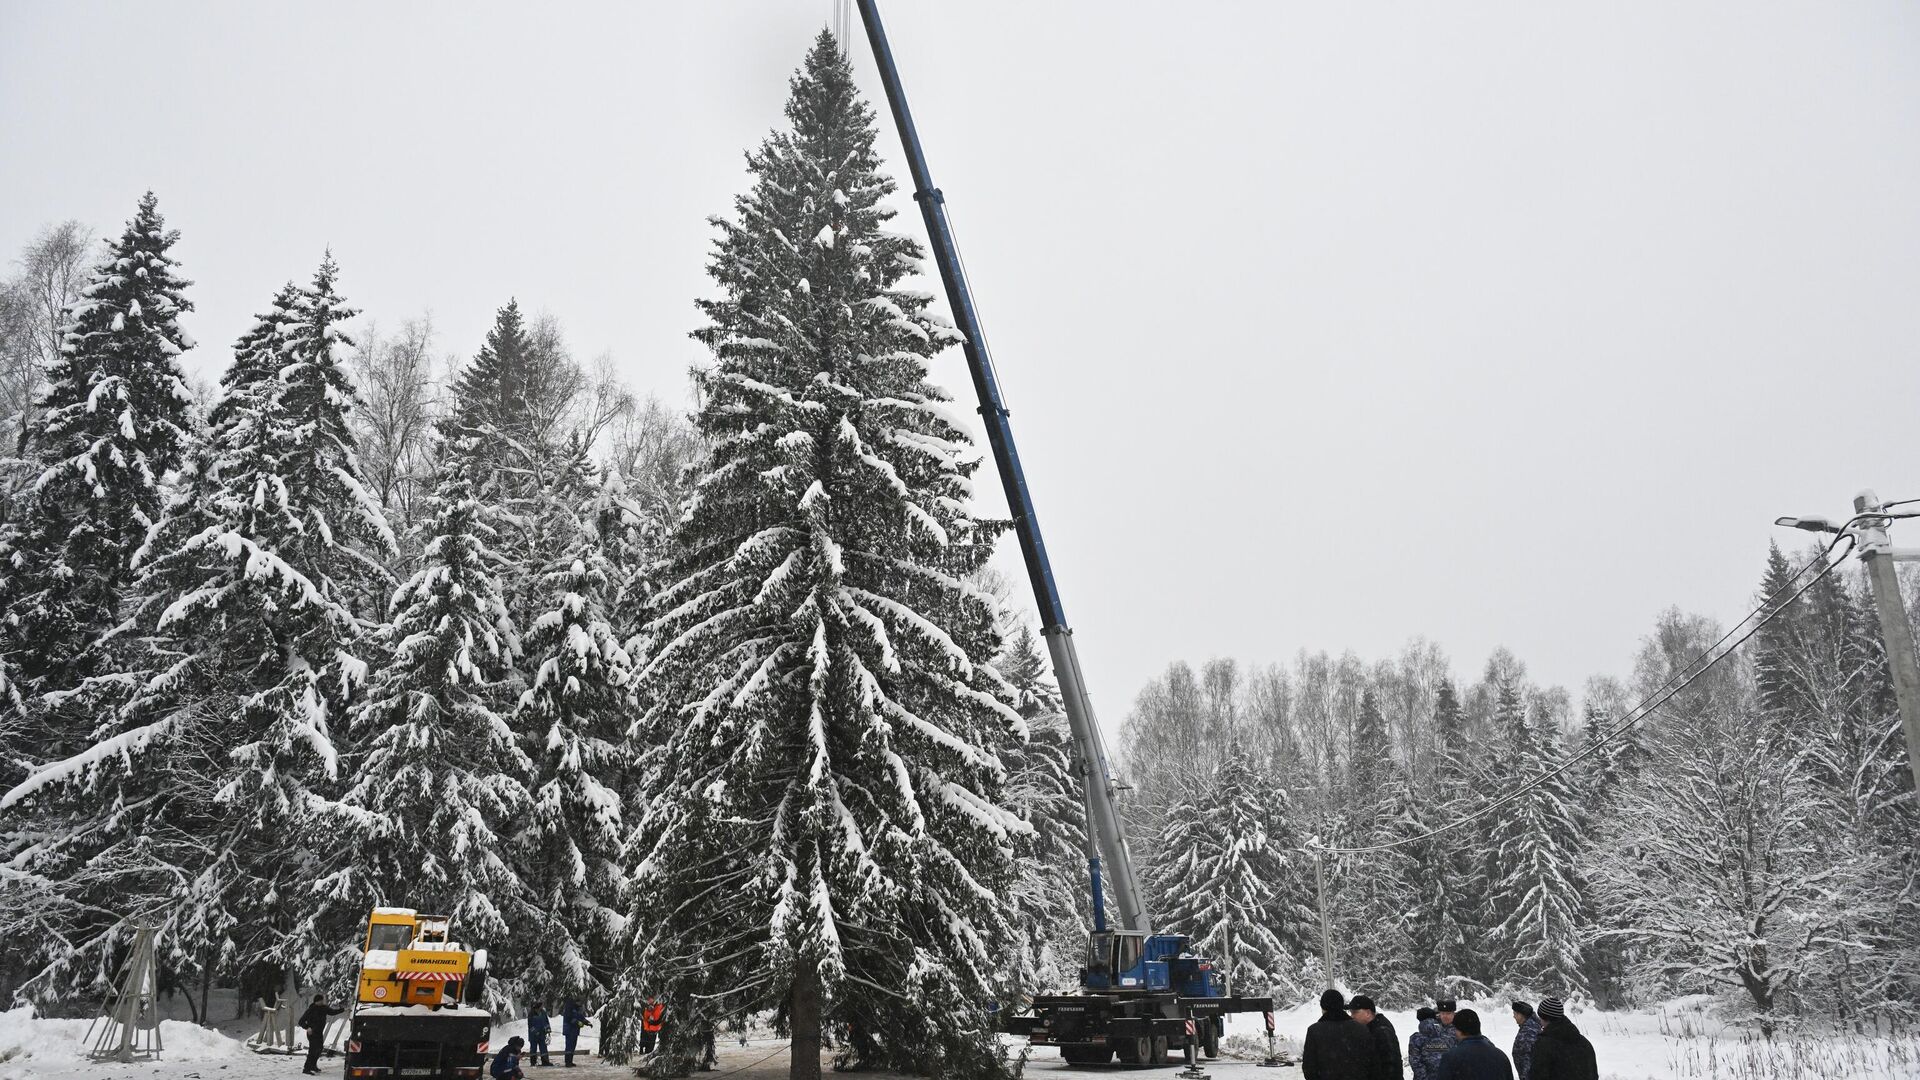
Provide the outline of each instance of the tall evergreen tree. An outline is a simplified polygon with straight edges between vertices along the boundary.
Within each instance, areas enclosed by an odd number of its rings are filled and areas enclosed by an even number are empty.
[[[879,172],[874,120],[833,37],[822,34],[791,83],[788,123],[748,158],[754,183],[722,230],[709,270],[722,295],[701,304],[715,364],[698,375],[703,403],[697,421],[713,450],[679,533],[675,582],[658,596],[646,680],[653,688],[645,855],[636,872],[635,962],[621,997],[664,999],[684,1020],[670,1050],[720,1020],[775,1006],[793,1037],[791,1075],[817,1077],[822,1025],[853,1023],[881,1061],[947,1075],[996,1076],[1007,1066],[978,1002],[1010,993],[999,944],[1015,938],[1005,894],[1032,830],[1007,803],[1002,758],[1024,727],[990,661],[1001,647],[993,601],[967,580],[987,560],[992,532],[967,511],[968,440],[928,378],[927,359],[956,338],[928,314],[929,296],[900,286],[921,252],[911,239],[884,231],[892,182]]]
[[[41,432],[35,441],[42,468],[34,493],[0,563],[0,648],[16,681],[34,693],[69,690],[106,667],[97,641],[122,618],[122,601],[132,580],[131,557],[164,507],[163,479],[178,466],[192,439],[191,396],[184,383],[178,357],[193,344],[177,321],[191,306],[170,251],[180,234],[167,228],[150,191],[74,305],[60,359],[48,370]],[[46,753],[63,754],[81,743],[86,728],[55,722]]]
[[[524,439],[532,434],[532,423],[527,411],[533,345],[515,298],[499,311],[482,348],[471,363],[461,371],[454,384],[455,405],[450,420],[454,429],[472,435],[490,435]]]
[[[1298,843],[1286,821],[1286,798],[1239,753],[1229,751],[1207,778],[1171,807],[1148,869],[1148,883],[1167,924],[1193,936],[1195,951],[1215,958],[1239,994],[1265,993],[1274,988],[1294,994],[1306,988],[1299,956],[1289,949],[1275,929],[1298,918],[1297,890],[1287,886],[1300,880],[1300,870],[1292,862]]]
[[[322,870],[304,848],[288,849],[287,837],[300,835],[338,772],[334,730],[342,704],[365,669],[356,599],[368,590],[343,584],[341,569],[363,581],[371,564],[363,552],[340,553],[357,538],[379,547],[388,533],[378,508],[361,498],[345,423],[353,392],[337,375],[340,322],[352,315],[335,294],[331,259],[308,290],[286,290],[238,344],[208,438],[193,453],[162,519],[132,559],[140,575],[129,625],[146,649],[121,652],[133,665],[117,675],[132,694],[83,751],[35,775],[34,787],[62,786],[68,827],[40,846],[30,869],[67,881],[76,902],[159,914],[170,945],[207,981],[220,966],[293,958],[284,935],[307,884]],[[94,820],[101,805],[124,808],[103,824]],[[107,880],[91,872],[104,860],[117,868]],[[121,927],[106,923],[100,942],[117,940]]]
[[[1500,979],[1515,986],[1561,995],[1586,992],[1581,940],[1586,929],[1582,882],[1578,872],[1581,843],[1576,805],[1563,773],[1540,783],[1494,814],[1487,830],[1493,864],[1491,908],[1498,921],[1492,933],[1501,965]],[[1509,682],[1499,687],[1496,719],[1504,739],[1513,782],[1529,782],[1560,762],[1561,753],[1556,725],[1545,709],[1529,709]]]
[[[316,885],[319,906],[306,932],[316,939],[330,939],[327,927],[359,920],[368,901],[448,913],[467,939],[491,944],[503,961],[488,990],[495,1002],[512,1001],[520,987],[514,948],[547,928],[534,907],[531,887],[517,874],[511,837],[529,810],[532,766],[505,715],[512,705],[505,683],[518,643],[496,579],[498,560],[490,548],[497,531],[476,493],[473,440],[456,438],[440,455],[420,569],[395,592],[385,636],[392,657],[376,672],[350,717],[356,752],[331,838],[314,838],[335,856],[337,869]]]
[[[582,527],[576,543],[562,552],[541,577],[549,608],[529,625],[522,647],[528,685],[517,706],[515,726],[534,737],[528,752],[534,764],[531,810],[521,839],[520,873],[550,921],[532,937],[520,965],[520,980],[537,999],[602,990],[625,919],[619,909],[622,806],[614,768],[629,701],[630,660],[607,620],[604,603],[609,573],[596,538]]]

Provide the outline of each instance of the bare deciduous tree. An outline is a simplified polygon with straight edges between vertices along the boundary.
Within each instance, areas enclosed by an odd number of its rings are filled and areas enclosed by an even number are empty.
[[[364,478],[400,532],[412,524],[431,475],[431,433],[439,409],[433,376],[434,327],[430,313],[404,322],[396,335],[383,337],[374,324],[365,326],[351,361],[362,402],[352,414]]]
[[[94,233],[78,221],[69,220],[45,227],[16,260],[18,275],[0,285],[0,418],[5,421],[8,446],[24,457],[31,441],[46,366],[58,356],[69,309],[77,298],[93,259]]]

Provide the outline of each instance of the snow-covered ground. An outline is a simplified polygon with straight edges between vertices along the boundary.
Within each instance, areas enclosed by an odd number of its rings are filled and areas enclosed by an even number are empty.
[[[1670,1003],[1659,1010],[1619,1013],[1576,1013],[1576,1019],[1597,1047],[1603,1080],[1912,1080],[1920,1075],[1920,1039],[1866,1039],[1829,1036],[1782,1037],[1771,1044],[1714,1019],[1708,1002],[1690,999]],[[243,1022],[228,1023],[226,1031],[209,1030],[179,1019],[164,1021],[161,1032],[166,1049],[159,1062],[93,1063],[86,1058],[86,1020],[34,1020],[24,1008],[0,1014],[0,1080],[287,1080],[299,1074],[300,1057],[253,1054],[238,1037]],[[783,1040],[756,1039],[746,1043],[722,1041],[718,1071],[743,1080],[780,1077],[787,1073]],[[1298,1067],[1265,1068],[1250,1060],[1224,1060],[1202,1063],[1215,1080],[1283,1080],[1300,1075]],[[577,1069],[563,1073],[567,1080],[632,1080],[632,1071],[598,1062],[590,1028]],[[1319,1010],[1305,1004],[1275,1015],[1281,1050],[1294,1051]],[[1516,1031],[1505,1002],[1462,1002],[1480,1012],[1488,1035],[1505,1049]],[[1039,1052],[1028,1066],[1031,1075],[1088,1074],[1120,1071],[1119,1067],[1067,1067],[1051,1049]],[[1233,1049],[1265,1045],[1259,1017],[1239,1017],[1228,1029]],[[1413,1027],[1412,1013],[1389,1010],[1387,1014],[1403,1038]],[[524,1020],[496,1026],[495,1044],[524,1031]],[[325,1063],[326,1075],[336,1075],[337,1057]],[[1171,1076],[1176,1066],[1152,1070]],[[864,1074],[879,1080],[886,1074]]]

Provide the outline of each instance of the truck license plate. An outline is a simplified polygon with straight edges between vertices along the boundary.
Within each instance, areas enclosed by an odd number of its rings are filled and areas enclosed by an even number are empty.
[[[408,1076],[431,1077],[439,1075],[438,1070],[433,1068],[403,1068],[396,1071],[398,1076]]]

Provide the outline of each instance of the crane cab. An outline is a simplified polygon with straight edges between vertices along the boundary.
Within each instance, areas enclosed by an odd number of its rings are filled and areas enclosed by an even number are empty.
[[[379,907],[371,911],[364,940],[357,1000],[363,1004],[440,1006],[459,1003],[463,998],[476,1001],[485,966],[485,950],[470,953],[462,943],[450,939],[450,921],[446,916],[422,915],[412,909]]]
[[[1226,991],[1210,960],[1193,955],[1189,936],[1173,934],[1149,935],[1130,931],[1098,930],[1090,933],[1086,965],[1082,970],[1082,985],[1085,990],[1098,993],[1165,993],[1171,991],[1188,998],[1221,997]]]

